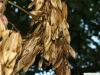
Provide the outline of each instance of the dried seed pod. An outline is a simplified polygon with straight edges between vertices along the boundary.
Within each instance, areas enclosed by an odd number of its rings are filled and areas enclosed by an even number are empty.
[[[0,37],[5,30],[6,29],[4,24],[0,18]]]
[[[36,0],[35,6],[35,10],[38,10],[43,6],[44,0]]]
[[[43,63],[43,59],[40,59],[38,66],[38,68],[42,68]]]
[[[57,0],[57,4],[60,10],[62,10],[62,4],[61,0]]]
[[[70,35],[68,30],[67,25],[65,22],[65,20],[63,20],[62,24],[61,28],[62,27],[63,34],[69,44],[70,44],[71,38],[70,40]]]
[[[3,32],[2,36],[2,40],[4,43],[7,39],[8,37],[9,39],[10,30],[7,30]]]
[[[51,0],[51,3],[53,7],[58,8],[61,10],[62,10],[62,4],[61,0]]]
[[[45,36],[44,42],[45,50],[47,51],[49,48],[51,44],[50,39],[51,41],[51,27],[47,21],[46,25]]]
[[[11,75],[13,73],[15,64],[16,62],[16,60],[14,60],[10,63],[12,64],[7,64],[4,69],[4,70],[5,73],[3,74],[7,75]]]
[[[3,4],[0,0],[0,13],[2,13],[3,8]]]
[[[6,29],[3,35],[3,44],[2,42],[1,52],[0,53],[2,53],[1,57],[3,58],[0,58],[0,63],[2,63],[1,67],[4,71],[2,72],[6,75],[11,75],[13,73],[16,61],[19,54],[18,55],[20,49],[20,53],[22,49],[18,47],[19,44],[21,48],[21,44],[20,41],[21,43],[21,38],[19,33],[15,32],[11,32],[11,34],[9,30],[6,31]]]
[[[57,8],[57,4],[56,0],[51,0],[52,7],[53,5],[56,9]]]
[[[2,66],[0,62],[0,75],[2,75]]]
[[[2,15],[1,18],[2,21],[6,28],[7,28],[8,21],[6,17],[7,16]]]
[[[48,51],[49,50],[52,43],[50,40],[47,44],[44,44],[45,50],[46,51]]]
[[[55,69],[59,67],[63,61],[63,57],[60,61],[53,65]]]
[[[67,6],[63,1],[62,6],[62,14],[65,19],[68,17],[68,10]]]
[[[40,16],[42,13],[42,11],[31,11],[30,13],[36,16]]]
[[[50,51],[46,51],[44,54],[44,56],[45,60],[49,61],[50,59]]]
[[[72,47],[70,45],[69,51],[70,55],[75,59],[77,55],[76,54],[76,53]]]
[[[28,8],[32,8],[35,3],[33,0],[28,6]]]
[[[9,38],[8,38],[3,47],[3,51],[4,57],[3,55],[4,62],[5,64],[8,60],[11,61],[14,57],[15,59],[15,57],[17,53],[16,48],[17,50],[18,38],[18,34],[14,33],[13,32]]]

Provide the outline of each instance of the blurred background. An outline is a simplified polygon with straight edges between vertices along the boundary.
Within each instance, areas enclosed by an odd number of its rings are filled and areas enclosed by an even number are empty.
[[[70,26],[69,30],[71,37],[71,45],[75,50],[77,52],[77,56],[76,60],[71,59],[71,58],[69,59],[71,64],[72,75],[83,75],[83,73],[90,72],[100,72],[100,0],[65,0],[67,5],[68,5],[68,11],[69,15],[68,18],[68,22]],[[32,20],[30,16],[20,10],[16,7],[8,3],[6,6],[6,9],[5,14],[7,17],[9,21],[9,23],[8,28],[11,29],[15,26],[21,33],[23,36],[27,35],[31,27],[30,22],[31,24],[31,20]],[[33,63],[33,67],[32,65],[29,70],[25,75],[55,75],[55,73],[51,66],[45,69],[38,69]],[[16,4],[28,11],[31,11],[27,8],[28,6],[28,4],[32,1],[30,0],[9,0]]]

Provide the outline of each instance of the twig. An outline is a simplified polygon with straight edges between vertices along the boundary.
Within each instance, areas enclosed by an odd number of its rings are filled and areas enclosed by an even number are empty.
[[[39,16],[32,14],[27,11],[18,5],[10,1],[8,1],[8,3],[18,8],[25,13],[31,16],[32,16],[32,18],[34,21],[38,19]],[[43,13],[42,12],[42,14],[43,14]],[[44,12],[44,14],[45,14],[45,13]]]
[[[18,8],[25,13],[31,16],[32,16],[34,15],[30,13],[21,7],[14,3],[10,1],[8,1],[8,3]]]

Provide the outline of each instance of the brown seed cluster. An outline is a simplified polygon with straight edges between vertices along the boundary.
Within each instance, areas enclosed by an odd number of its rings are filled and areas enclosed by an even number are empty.
[[[18,61],[16,61],[18,57],[19,57],[21,52],[23,51],[21,51],[22,49],[22,45],[21,44],[22,42],[20,33],[10,30],[7,29],[8,20],[7,19],[2,13],[2,11],[3,7],[2,9],[3,4],[4,3],[0,2],[0,12],[1,10],[0,15],[0,75],[13,75],[11,74],[15,75],[15,69],[14,69],[16,66],[16,62]]]
[[[34,0],[33,2],[29,4],[29,8],[33,7],[31,6],[35,6],[35,7],[30,13],[38,17],[35,20],[33,16],[33,21],[32,23],[34,28],[34,25],[37,26],[35,30],[31,33],[31,37],[27,40],[26,41],[23,48],[24,50],[22,57],[19,63],[19,70],[23,68],[25,72],[26,71],[27,71],[29,67],[30,66],[37,60],[36,56],[41,55],[40,61],[35,63],[39,63],[38,64],[39,69],[40,68],[45,66],[42,65],[50,66],[48,65],[52,65],[55,69],[58,74],[59,75],[69,75],[70,73],[70,69],[68,59],[67,59],[70,54],[74,59],[76,55],[74,50],[73,49],[70,45],[70,35],[68,30],[69,26],[67,22],[67,14],[68,16],[67,9],[67,4],[66,6],[65,2],[61,2],[61,0]],[[62,73],[58,73],[58,71],[60,72]]]
[[[70,75],[70,68],[68,60],[68,56],[72,56],[74,59],[76,55],[74,50],[73,49],[70,45],[71,38],[70,37],[69,30],[68,32],[69,25],[67,21],[67,17],[68,13],[67,6],[65,3],[60,0],[33,0],[29,5],[28,9],[29,8],[32,8],[34,5],[35,7],[30,13],[36,17],[31,16],[33,17],[32,24],[33,27],[37,27],[30,33],[31,36],[27,39],[28,38],[24,39],[21,38],[21,34],[12,30],[8,30],[6,27],[7,25],[7,21],[6,17],[1,14],[0,19],[0,39],[1,37],[0,44],[0,75],[15,75],[22,70],[26,72],[32,64],[36,62],[37,63],[39,68],[46,67],[50,65],[52,65],[58,75]],[[39,55],[40,57],[39,61],[37,61],[37,56]],[[0,7],[0,8],[2,12],[2,3]],[[23,43],[23,47],[22,45]],[[23,40],[25,41],[22,41]],[[46,66],[43,66],[44,65]]]

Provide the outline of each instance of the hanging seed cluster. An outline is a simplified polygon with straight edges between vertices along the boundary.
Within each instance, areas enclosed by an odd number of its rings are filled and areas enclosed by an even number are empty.
[[[31,35],[28,39],[24,39],[24,43],[22,40],[20,33],[15,31],[9,30],[6,28],[7,24],[2,21],[2,16],[0,16],[0,75],[15,75],[22,70],[26,72],[29,68],[34,62],[38,63],[38,67],[40,68],[44,67],[43,65],[47,66],[52,65],[53,67],[56,71],[57,75],[70,75],[70,70],[68,60],[68,56],[72,56],[74,59],[76,55],[74,50],[73,49],[70,45],[70,41],[71,41],[69,32],[68,30],[69,26],[66,19],[67,19],[67,5],[62,1],[61,3],[61,0],[33,0],[29,5],[29,9],[33,7],[34,6],[35,8],[30,12],[33,16],[32,17],[32,26],[34,27],[36,27],[31,29],[30,34]],[[36,62],[38,54],[40,57],[38,62]],[[22,44],[23,42],[23,46],[22,48]]]
[[[22,41],[20,33],[10,30],[7,29],[7,26],[8,22],[6,17],[0,12],[0,75],[13,75],[11,74],[16,75],[14,74],[15,70],[14,68],[17,66],[15,66],[18,58],[20,55],[22,51],[21,52],[22,48],[21,41],[22,43]],[[3,4],[1,2],[0,5],[0,11],[2,11],[2,9],[1,9]]]
[[[23,48],[24,50],[24,51],[18,65],[19,66],[19,70],[23,68],[24,71],[27,71],[31,64],[35,62],[36,58],[37,55],[40,54],[40,59],[38,63],[37,61],[39,69],[40,68],[43,67],[44,64],[48,66],[51,65],[56,69],[60,68],[60,67],[64,68],[60,65],[66,66],[65,68],[65,72],[67,67],[69,71],[69,69],[68,56],[70,55],[75,58],[75,52],[71,46],[70,45],[70,36],[68,30],[69,26],[66,20],[67,18],[67,7],[65,3],[60,0],[34,0],[33,2],[29,4],[29,8],[32,8],[32,6],[36,7],[31,11],[31,15],[32,14],[36,16],[35,20],[33,16],[33,21],[32,23],[34,28],[34,26],[36,27],[34,31],[32,32],[31,37],[27,40],[26,41]],[[67,75],[66,73],[64,74],[58,74],[61,75]]]

